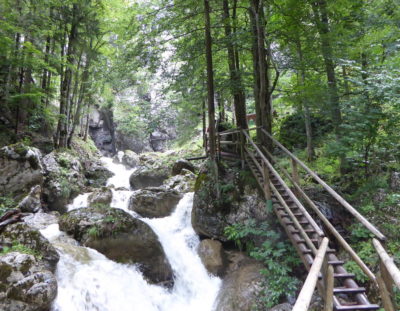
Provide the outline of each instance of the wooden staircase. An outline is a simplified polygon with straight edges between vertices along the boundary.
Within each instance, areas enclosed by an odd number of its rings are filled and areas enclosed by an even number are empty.
[[[287,187],[284,186],[276,176],[271,173],[269,175],[271,183],[277,192],[272,197],[274,211],[279,221],[298,253],[305,267],[309,270],[313,263],[315,250],[311,249],[306,240],[301,234],[301,230],[305,233],[313,245],[317,248],[323,236],[317,232],[318,228],[311,224],[307,216],[297,203],[293,199],[293,193],[289,193]],[[347,272],[343,265],[345,262],[338,259],[335,249],[332,248],[328,250],[328,259],[327,264],[334,266],[334,282],[335,286],[333,291],[334,297],[334,309],[339,311],[378,310],[380,306],[370,303],[366,294],[366,289],[359,286],[355,280],[355,275]],[[261,189],[265,188],[262,172],[260,171],[260,159],[255,157],[251,157],[246,153],[245,157],[246,163],[255,177]],[[284,204],[290,209],[285,208]],[[300,224],[301,228],[297,228]]]

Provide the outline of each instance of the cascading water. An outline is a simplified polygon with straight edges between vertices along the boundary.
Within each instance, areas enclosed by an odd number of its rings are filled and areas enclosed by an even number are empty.
[[[158,236],[174,272],[174,287],[170,289],[147,283],[135,265],[119,264],[108,259],[93,249],[79,246],[76,241],[70,238],[60,231],[57,224],[53,224],[42,230],[42,234],[50,240],[60,253],[60,260],[58,264],[56,274],[59,286],[58,294],[51,311],[131,311],[135,310],[148,311],[211,311],[220,286],[221,280],[208,274],[196,252],[199,240],[192,227],[190,218],[194,194],[190,193],[184,196],[170,216],[164,218],[152,219],[140,218],[151,227]],[[129,189],[129,177],[132,171],[125,170],[125,166],[113,163],[110,158],[103,158],[103,162],[115,175],[108,181],[108,185],[112,185],[116,188],[123,187]],[[113,190],[112,207],[123,209],[135,217],[140,217],[127,209],[129,197],[135,192],[127,190]],[[88,194],[83,194],[75,199],[72,204],[68,206],[69,210],[86,206]]]

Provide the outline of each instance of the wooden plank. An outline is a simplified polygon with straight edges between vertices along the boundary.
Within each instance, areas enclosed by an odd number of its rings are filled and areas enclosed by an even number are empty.
[[[381,275],[378,274],[377,279],[381,296],[383,306],[385,310],[386,311],[395,311],[393,304],[391,300],[390,294],[383,279]]]
[[[333,298],[334,278],[334,270],[332,265],[328,265],[326,280],[326,284],[325,301],[325,307],[324,311],[332,311],[333,309]]]
[[[322,265],[326,252],[328,245],[329,240],[325,237],[322,241],[320,248],[319,248],[306,280],[297,299],[292,311],[307,311],[311,301],[318,279]]]
[[[371,232],[377,237],[381,240],[385,240],[387,238],[374,226],[363,216],[356,210],[342,197],[319,177],[315,172],[310,169],[300,160],[280,143],[271,135],[264,129],[262,127],[261,131],[274,141],[275,144],[290,157],[295,161],[315,179],[319,184],[323,186],[326,191],[328,192],[340,203]]]
[[[398,289],[399,288],[400,290],[400,272],[399,268],[397,268],[392,258],[390,257],[381,244],[377,239],[373,239],[373,244],[380,258],[383,265],[384,265]]]

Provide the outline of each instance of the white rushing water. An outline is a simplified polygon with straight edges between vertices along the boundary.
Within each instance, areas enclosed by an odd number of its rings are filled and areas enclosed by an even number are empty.
[[[172,311],[211,311],[220,286],[221,280],[208,274],[196,252],[199,240],[191,225],[191,210],[193,202],[193,194],[189,193],[184,196],[170,216],[156,219],[143,219],[157,234],[173,270],[174,274],[174,287],[170,289],[155,285],[148,284],[136,266],[117,263],[108,259],[103,255],[92,249],[80,246],[73,240],[60,231],[57,224],[53,224],[42,230],[42,234],[50,240],[60,253],[60,260],[58,264],[56,274],[58,282],[58,294],[51,311]],[[113,163],[111,159],[105,158],[104,162],[108,168],[116,174],[109,180],[107,184],[129,189],[129,178],[131,171],[126,170],[124,166]],[[135,217],[139,217],[127,209],[129,197],[135,192],[127,190],[113,190],[113,198],[111,206],[115,208],[120,208],[131,213]],[[83,207],[87,204],[88,193],[78,197],[68,208],[70,210]]]

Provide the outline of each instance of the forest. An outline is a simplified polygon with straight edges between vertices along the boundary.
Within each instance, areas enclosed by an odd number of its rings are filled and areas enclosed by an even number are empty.
[[[400,303],[400,271],[387,283],[388,271],[382,268],[381,253],[389,254],[392,264],[400,264],[400,6],[397,0],[201,0],[0,0],[0,309],[28,311],[95,310],[275,310],[397,310]],[[131,272],[144,274],[135,286],[145,291],[125,302],[133,308],[99,300],[83,286],[90,279],[68,279],[65,275],[68,266],[83,269],[84,259],[72,261],[64,241],[68,237],[69,245],[82,245],[73,255],[90,258],[93,269],[115,271],[122,285],[129,286]],[[345,258],[344,268],[327,255],[327,261],[336,262],[332,309],[322,293],[303,309],[295,303],[325,235],[330,241],[327,253],[333,249]],[[29,274],[39,273],[47,287],[42,290],[22,290],[8,277],[18,260],[10,254],[23,254],[30,263]],[[180,225],[192,223],[193,243],[168,251],[170,232],[162,231],[161,217],[179,217]],[[197,266],[197,251],[208,272],[190,271],[200,279],[194,288],[176,271],[186,271],[185,265]],[[293,241],[286,222],[279,215],[279,203],[292,219],[293,230],[301,231]],[[105,277],[97,286],[113,298],[112,282]],[[309,262],[299,253],[299,240],[313,253]],[[221,267],[205,259],[207,253],[220,253]],[[186,204],[189,221],[177,211]],[[119,290],[121,304],[128,296],[126,288]],[[286,193],[303,214],[290,208]],[[139,271],[125,270],[127,264],[139,264]],[[262,274],[259,291],[254,286],[259,270]],[[253,289],[247,299],[238,287]],[[30,233],[40,240],[25,242]],[[178,265],[175,258],[191,258]],[[159,302],[153,285],[160,287]],[[152,251],[139,256],[144,247]],[[182,297],[191,302],[180,305]],[[248,267],[246,274],[238,266]]]

